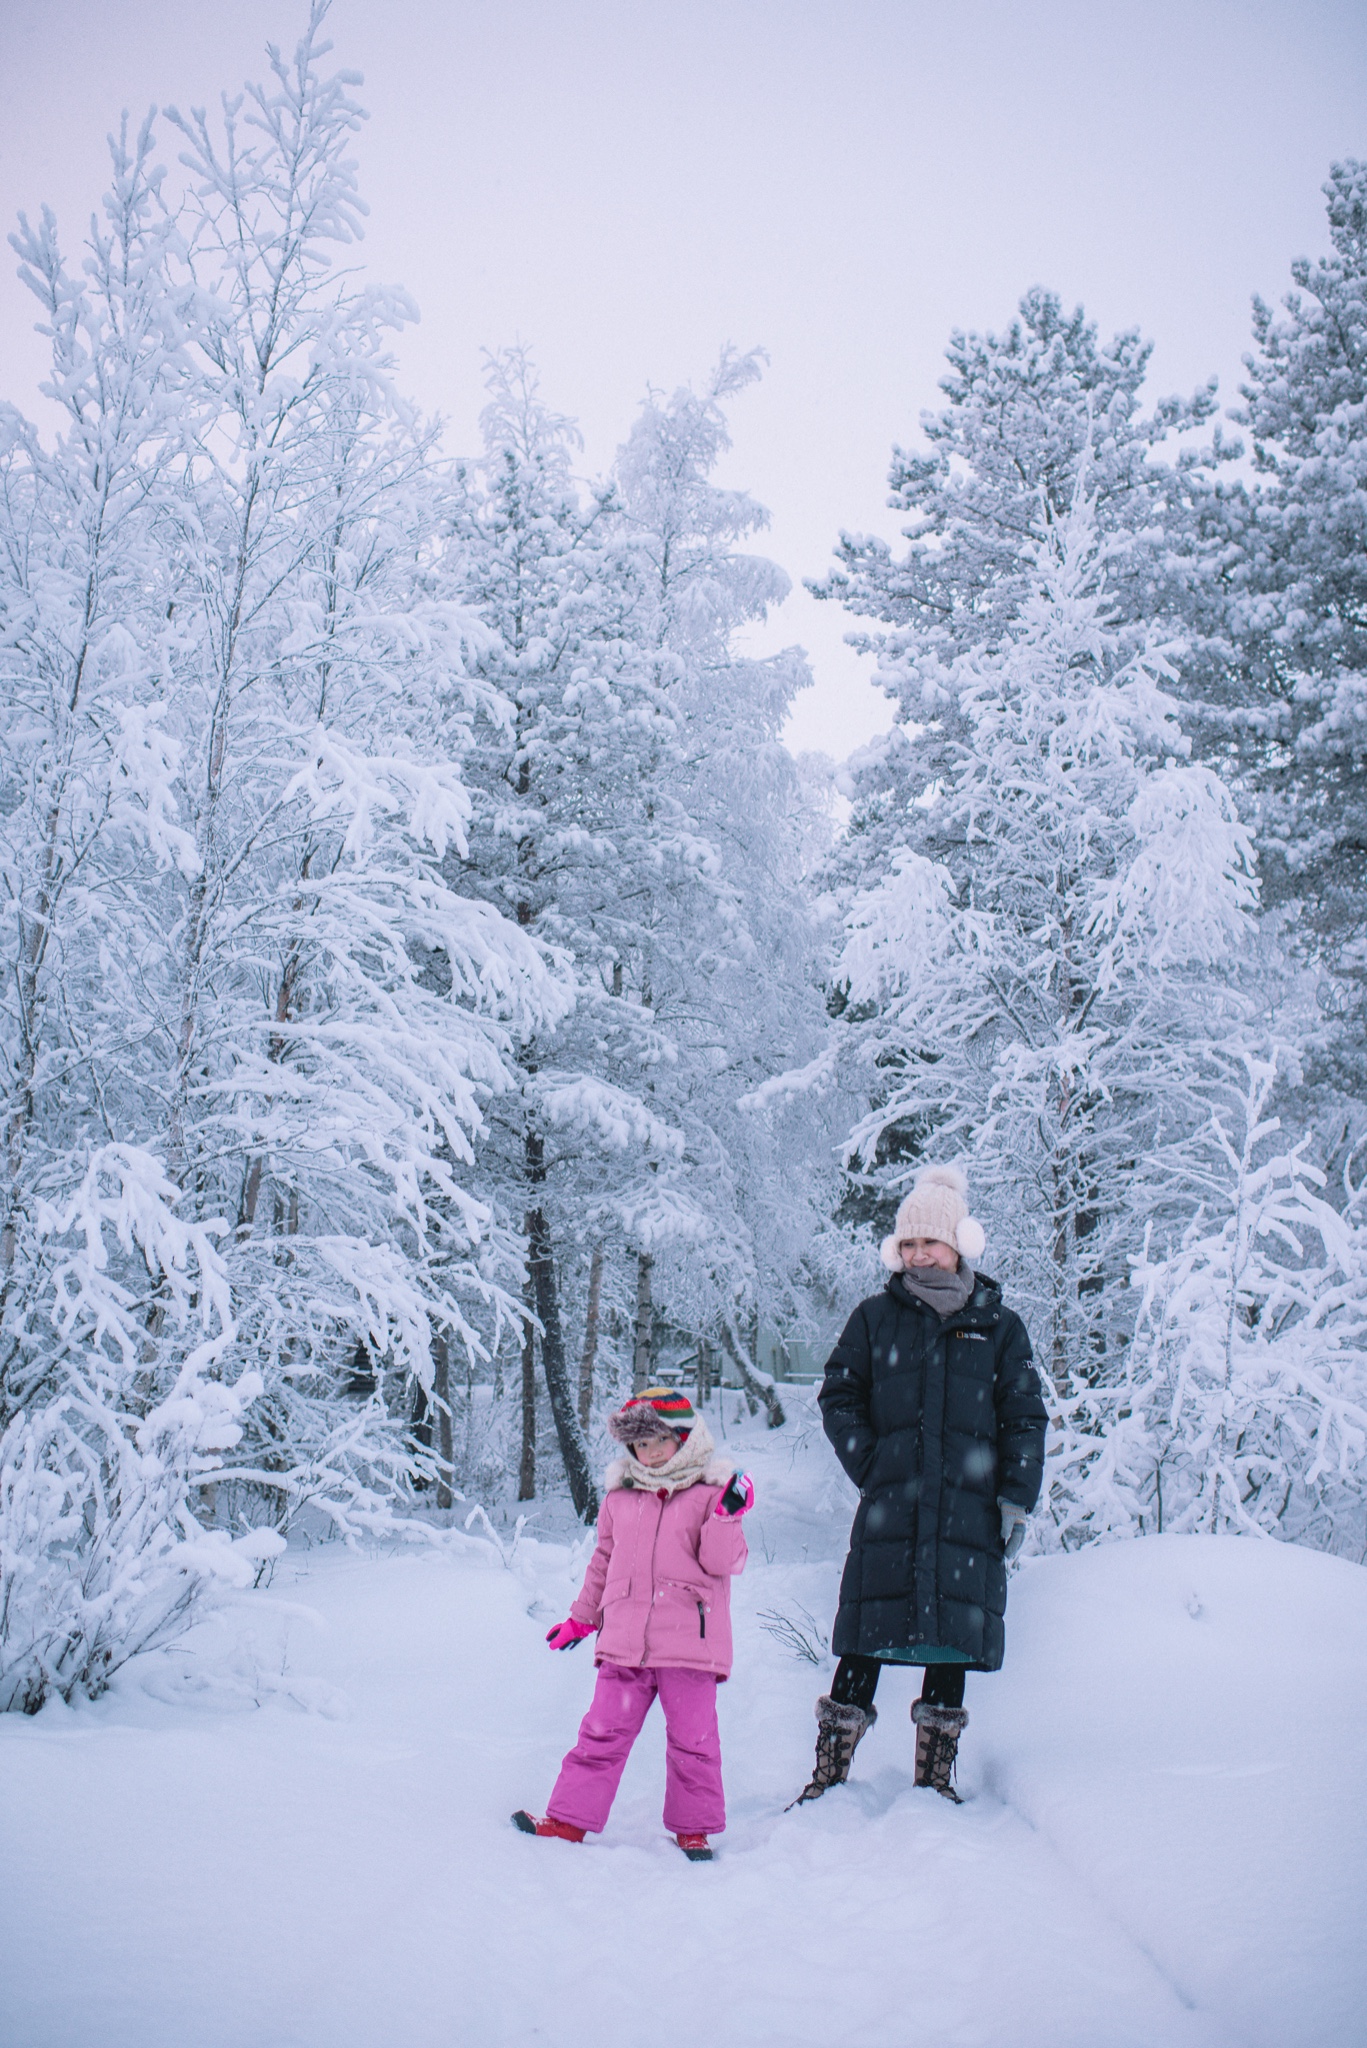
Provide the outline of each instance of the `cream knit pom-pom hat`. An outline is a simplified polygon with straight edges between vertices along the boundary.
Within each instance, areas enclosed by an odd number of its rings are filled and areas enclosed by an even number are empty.
[[[986,1236],[980,1224],[969,1214],[967,1176],[956,1166],[932,1166],[921,1169],[914,1186],[899,1207],[893,1233],[884,1240],[879,1251],[882,1262],[893,1273],[903,1270],[898,1244],[908,1238],[936,1239],[953,1247],[972,1265],[985,1250]]]

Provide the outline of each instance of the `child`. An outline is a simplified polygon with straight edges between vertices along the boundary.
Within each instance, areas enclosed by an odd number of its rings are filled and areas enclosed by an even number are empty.
[[[547,1634],[549,1646],[560,1651],[598,1630],[596,1691],[575,1746],[565,1758],[544,1819],[519,1810],[512,1818],[522,1832],[576,1841],[603,1829],[631,1747],[657,1694],[664,1710],[667,1736],[664,1824],[691,1861],[712,1860],[708,1837],[726,1826],[715,1690],[731,1669],[729,1578],[743,1570],[748,1550],[740,1522],[755,1498],[748,1477],[717,1457],[705,1422],[679,1390],[654,1386],[635,1396],[608,1420],[609,1432],[626,1452],[608,1468],[607,1490],[597,1523],[597,1545],[569,1618]]]

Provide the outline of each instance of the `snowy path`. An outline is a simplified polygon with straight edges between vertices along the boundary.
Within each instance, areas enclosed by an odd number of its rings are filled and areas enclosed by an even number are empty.
[[[97,1707],[0,1725],[3,1836],[10,1846],[0,2011],[4,2048],[336,2048],[673,2043],[982,2044],[982,2048],[1348,2047],[1363,2037],[1366,1765],[1358,1704],[1367,1692],[1367,1575],[1333,1561],[1251,1545],[1204,1545],[1201,1597],[1190,1591],[1191,1547],[1160,1542],[1037,1567],[1017,1585],[1012,1668],[974,1701],[960,1811],[910,1787],[909,1673],[890,1676],[852,1786],[801,1814],[781,1814],[810,1761],[815,1674],[756,1626],[755,1610],[798,1602],[825,1611],[833,1563],[784,1563],[804,1522],[782,1499],[807,1491],[774,1455],[755,1565],[743,1583],[738,1676],[722,1695],[731,1823],[715,1866],[691,1867],[661,1835],[659,1726],[638,1745],[607,1835],[582,1849],[518,1837],[506,1820],[514,1805],[542,1803],[592,1683],[586,1651],[550,1658],[540,1634],[568,1585],[564,1552],[530,1545],[513,1572],[474,1558],[304,1556],[258,1614],[235,1618],[237,1649],[151,1665]],[[1283,1648],[1304,1658],[1296,1627],[1318,1630],[1315,1595],[1335,1609],[1341,1696],[1326,1705],[1332,1765],[1306,1794],[1281,1767],[1258,1700],[1244,1712],[1226,1683],[1231,1645],[1245,1644],[1237,1684],[1246,1691],[1251,1566],[1279,1583],[1262,1604],[1285,1609]],[[1145,1706],[1083,1750],[1051,1706],[1053,1656],[1073,1652],[1083,1609],[1111,1636],[1084,1676],[1077,1712],[1113,1723],[1137,1684],[1127,1655],[1171,1655],[1203,1728],[1181,1757],[1144,1752]],[[282,1617],[288,1599],[322,1618]]]

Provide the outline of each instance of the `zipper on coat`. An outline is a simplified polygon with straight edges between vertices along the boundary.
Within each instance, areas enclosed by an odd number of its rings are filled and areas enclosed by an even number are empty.
[[[696,1603],[698,1607],[700,1630],[700,1637],[705,1639],[706,1631],[706,1614],[704,1604],[700,1601]]]
[[[642,1654],[643,1662],[648,1651],[648,1635],[654,1607],[660,1597],[656,1580],[655,1565],[663,1506],[657,1496],[651,1495],[657,1502],[656,1518],[651,1538],[649,1570],[650,1582],[653,1590],[642,1630]]]

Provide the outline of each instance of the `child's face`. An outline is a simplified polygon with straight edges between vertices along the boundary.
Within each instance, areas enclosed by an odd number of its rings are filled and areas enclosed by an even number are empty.
[[[633,1449],[640,1463],[651,1469],[659,1467],[670,1459],[678,1447],[677,1439],[672,1432],[664,1432],[634,1445]]]

